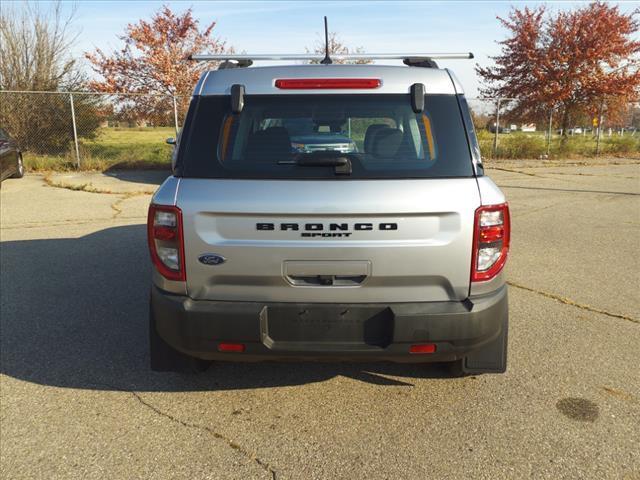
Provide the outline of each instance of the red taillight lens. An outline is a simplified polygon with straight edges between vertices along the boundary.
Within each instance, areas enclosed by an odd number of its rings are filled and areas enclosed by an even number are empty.
[[[149,248],[153,264],[161,275],[170,280],[181,281],[186,281],[184,258],[184,250],[182,216],[181,210],[174,206],[162,206],[153,204],[149,207],[147,228]]]
[[[318,79],[276,79],[275,84],[276,88],[283,89],[373,89],[381,87],[381,79],[359,78],[320,78]]]
[[[510,236],[510,220],[508,204],[484,206],[477,209],[475,215],[471,278],[472,282],[491,280],[501,271],[506,262],[509,248]]]
[[[166,240],[164,241],[174,240],[176,237],[176,232],[175,228],[166,227],[162,226],[154,226],[153,235],[154,239],[159,240]]]
[[[410,353],[415,354],[431,354],[436,352],[436,344],[430,343],[428,344],[419,344],[411,345],[409,351]]]
[[[218,344],[218,351],[223,352],[231,352],[240,353],[244,352],[245,348],[245,345],[241,343],[231,343],[223,342]]]

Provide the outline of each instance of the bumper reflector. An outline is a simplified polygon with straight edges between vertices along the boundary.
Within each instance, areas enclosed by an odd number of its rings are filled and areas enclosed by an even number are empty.
[[[419,344],[411,345],[409,351],[410,353],[415,354],[428,354],[435,353],[436,351],[436,344],[430,343],[428,344]]]
[[[245,345],[241,343],[224,343],[224,342],[218,344],[218,351],[221,352],[233,352],[240,353],[244,352],[245,348]]]

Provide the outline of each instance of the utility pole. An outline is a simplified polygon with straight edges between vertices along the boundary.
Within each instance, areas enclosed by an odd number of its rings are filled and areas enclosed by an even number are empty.
[[[501,99],[502,98],[498,97],[496,105],[496,116],[495,129],[493,149],[493,154],[494,158],[497,158],[498,141],[498,137],[500,126],[499,128],[500,114],[500,107]]]
[[[549,115],[548,133],[547,144],[547,150],[546,154],[548,159],[550,155],[550,151],[552,132],[552,127],[553,109],[551,109]]]
[[[600,145],[602,128],[603,116],[604,102],[604,98],[602,98],[601,103],[599,108],[598,119],[597,139],[596,148],[596,156],[598,156],[600,152]]]
[[[73,95],[71,92],[69,95],[71,112],[73,132],[73,135],[75,148],[77,167],[79,170],[80,166],[80,161],[79,148],[77,132],[75,112],[74,105]]]

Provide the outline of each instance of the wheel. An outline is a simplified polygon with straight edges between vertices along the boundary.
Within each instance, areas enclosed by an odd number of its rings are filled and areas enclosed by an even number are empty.
[[[12,178],[21,178],[24,176],[25,170],[21,153],[18,157],[18,159],[16,171],[12,176]]]
[[[152,307],[150,304],[149,315],[149,342],[150,364],[151,370],[159,372],[198,373],[205,372],[213,362],[192,357],[182,353],[174,349],[161,338],[157,331]]]

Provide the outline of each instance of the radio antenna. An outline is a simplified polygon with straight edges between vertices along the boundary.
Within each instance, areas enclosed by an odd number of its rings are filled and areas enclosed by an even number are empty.
[[[329,46],[328,41],[329,43],[328,27],[327,18],[328,17],[324,16],[324,20],[325,40],[325,55],[324,59],[319,63],[324,64],[331,64],[333,63],[329,55]]]

